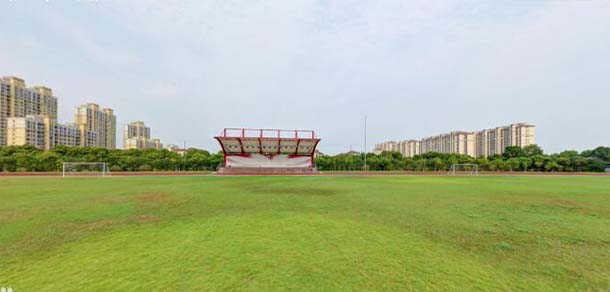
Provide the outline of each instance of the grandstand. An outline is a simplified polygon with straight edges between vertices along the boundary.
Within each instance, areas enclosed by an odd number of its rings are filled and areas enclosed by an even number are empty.
[[[218,136],[214,137],[220,144],[224,155],[224,165],[218,169],[218,174],[308,174],[317,173],[314,161],[315,148],[320,141],[313,130],[252,129],[242,128],[225,128]]]

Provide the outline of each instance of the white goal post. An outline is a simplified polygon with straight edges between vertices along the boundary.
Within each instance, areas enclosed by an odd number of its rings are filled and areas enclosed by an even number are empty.
[[[106,163],[102,162],[64,162],[62,168],[62,177],[79,176],[98,176],[105,177],[111,175],[110,171]]]
[[[479,168],[478,164],[454,164],[450,166],[449,174],[452,175],[478,175]]]

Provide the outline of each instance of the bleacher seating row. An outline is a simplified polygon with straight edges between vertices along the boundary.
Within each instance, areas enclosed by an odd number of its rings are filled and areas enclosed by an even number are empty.
[[[318,170],[315,168],[257,168],[249,167],[245,168],[241,167],[223,167],[217,170],[217,174],[232,175],[295,175],[302,175],[317,174]]]

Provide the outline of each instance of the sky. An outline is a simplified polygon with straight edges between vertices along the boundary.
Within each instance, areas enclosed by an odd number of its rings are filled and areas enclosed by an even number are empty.
[[[76,105],[92,102],[114,109],[117,116],[117,140],[120,147],[122,125],[141,119],[151,127],[152,136],[161,138],[163,143],[193,146],[215,151],[220,150],[213,137],[226,127],[312,129],[322,140],[318,149],[331,154],[364,148],[364,116],[367,116],[368,149],[385,140],[418,139],[455,130],[473,131],[518,122],[525,122],[537,125],[537,142],[548,154],[568,149],[583,150],[610,143],[610,1],[397,1],[323,0],[259,1],[209,0],[185,1],[163,0],[124,1],[28,0],[0,0],[0,34],[3,40],[0,49],[0,76],[20,76],[29,85],[49,86],[59,99],[59,122],[71,122]]]

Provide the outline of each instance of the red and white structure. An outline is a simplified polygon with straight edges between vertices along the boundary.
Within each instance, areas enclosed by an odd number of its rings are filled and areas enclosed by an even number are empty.
[[[218,136],[214,137],[220,144],[224,155],[224,167],[218,170],[218,173],[315,173],[314,154],[316,147],[320,140],[316,136],[315,132],[310,130],[253,129],[243,128],[225,128]]]

